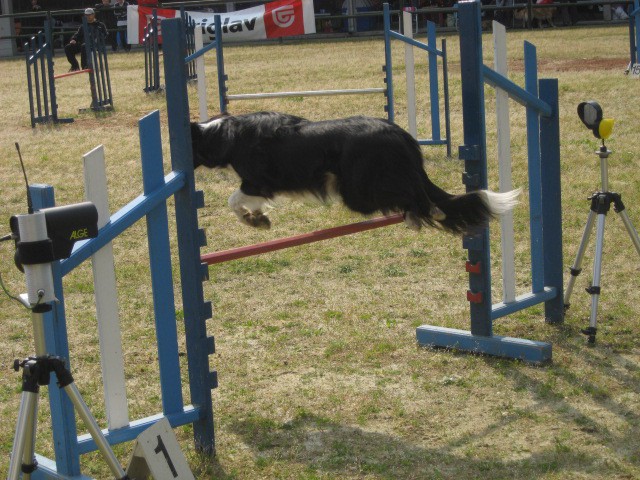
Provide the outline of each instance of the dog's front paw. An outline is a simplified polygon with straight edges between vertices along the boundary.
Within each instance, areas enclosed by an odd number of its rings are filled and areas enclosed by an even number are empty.
[[[243,214],[242,219],[243,223],[244,223],[255,228],[264,229],[270,229],[271,225],[270,219],[264,214],[260,212],[247,212]]]
[[[269,229],[271,228],[271,224],[270,220],[267,215],[260,213],[256,215],[253,215],[253,225],[255,228],[264,229]]]

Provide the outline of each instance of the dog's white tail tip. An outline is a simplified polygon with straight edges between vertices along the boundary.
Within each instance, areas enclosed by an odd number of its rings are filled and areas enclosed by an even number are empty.
[[[513,209],[518,204],[518,198],[522,191],[521,187],[507,192],[503,192],[499,193],[488,190],[483,190],[481,193],[483,194],[485,203],[493,215],[501,215]]]

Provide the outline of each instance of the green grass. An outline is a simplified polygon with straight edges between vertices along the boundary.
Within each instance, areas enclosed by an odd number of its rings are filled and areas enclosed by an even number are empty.
[[[195,452],[190,425],[175,431],[197,479],[640,479],[640,361],[638,257],[619,219],[612,213],[607,221],[597,344],[589,347],[580,331],[588,322],[590,299],[586,293],[593,259],[593,240],[587,252],[564,325],[546,325],[540,306],[501,319],[493,326],[496,334],[553,342],[553,363],[540,368],[513,361],[416,347],[415,327],[426,323],[468,330],[466,254],[459,239],[432,229],[416,233],[399,225],[211,267],[204,298],[213,302],[214,315],[206,327],[217,342],[211,365],[219,374],[219,388],[212,392],[216,428],[217,456],[211,459]],[[20,58],[1,61],[0,98],[0,214],[7,234],[9,215],[26,212],[24,189],[14,146],[19,141],[31,183],[52,183],[59,205],[83,200],[81,156],[99,144],[105,145],[111,211],[116,211],[141,192],[137,120],[154,109],[160,109],[166,169],[169,163],[165,97],[143,94],[143,54],[134,52],[109,57],[116,111],[100,118],[76,112],[90,103],[86,78],[71,77],[58,83],[59,116],[76,118],[72,125],[30,127],[24,65]],[[589,209],[588,195],[601,185],[596,140],[575,115],[578,102],[595,98],[617,123],[610,141],[610,184],[623,196],[633,223],[640,224],[638,82],[622,75],[627,63],[628,33],[625,25],[605,27],[508,32],[509,77],[523,85],[522,42],[526,39],[538,46],[539,78],[559,78],[560,93],[564,258],[567,267],[573,260]],[[382,86],[383,39],[369,38],[228,47],[224,52],[231,93]],[[131,419],[143,418],[161,411],[145,229],[143,221],[114,242]],[[207,202],[198,219],[207,234],[209,252],[357,221],[361,219],[338,205],[326,207],[283,201],[273,208],[271,231],[256,231],[241,225],[225,204],[238,181],[225,172],[197,172],[196,180]],[[86,265],[64,279],[72,370],[78,386],[101,425],[105,425],[91,270]],[[20,376],[11,370],[13,360],[34,352],[29,313],[3,296],[0,331],[0,478],[6,473],[19,401]],[[381,96],[265,99],[230,104],[233,113],[272,109],[319,119],[361,114],[384,116]],[[515,212],[518,294],[530,285],[529,268],[525,118],[521,108],[512,103],[511,123],[514,184],[526,191]],[[461,192],[462,162],[446,158],[443,147],[424,148],[427,171],[435,183],[452,192]],[[448,34],[453,151],[463,143],[458,38]],[[2,277],[13,294],[24,290],[24,278],[12,265],[13,246],[6,242],[0,245]],[[417,59],[420,137],[430,133],[425,58]],[[491,185],[497,188],[493,92],[485,89]],[[398,124],[406,126],[402,48],[394,46]],[[45,388],[39,416],[38,453],[53,455]],[[499,241],[496,227],[492,231],[494,302],[501,293]],[[83,457],[84,473],[107,479],[107,467],[96,454]],[[209,112],[216,113],[215,61],[207,62]],[[491,37],[484,36],[485,64],[492,65]],[[131,444],[116,448],[120,460],[128,461]],[[58,53],[55,71],[66,70],[66,60]],[[195,90],[189,89],[195,118]],[[183,396],[189,401],[186,372]]]

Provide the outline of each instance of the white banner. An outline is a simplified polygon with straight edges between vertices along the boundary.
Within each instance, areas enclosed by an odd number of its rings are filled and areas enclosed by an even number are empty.
[[[313,0],[279,0],[247,9],[226,13],[216,13],[192,11],[185,12],[196,22],[196,28],[202,28],[205,43],[211,42],[215,36],[214,15],[220,15],[221,19],[223,38],[233,41],[258,40],[316,33],[313,5]],[[130,43],[142,43],[145,25],[150,24],[154,8],[133,5],[129,5],[127,12],[128,39]],[[175,18],[181,16],[178,10],[157,8],[157,12],[159,25],[164,18]],[[161,27],[159,33],[161,37]]]

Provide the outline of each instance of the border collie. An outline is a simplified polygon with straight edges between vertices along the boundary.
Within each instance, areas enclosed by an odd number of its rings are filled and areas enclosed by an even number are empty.
[[[438,226],[454,234],[471,233],[486,225],[491,218],[509,211],[517,202],[519,190],[503,193],[480,190],[460,195],[449,194],[431,182],[424,169],[421,147],[406,131],[386,120],[361,116],[342,119],[313,122],[300,117],[274,112],[260,112],[240,115],[221,115],[203,123],[191,123],[194,167],[222,168],[231,167],[241,179],[240,187],[230,197],[228,203],[241,222],[257,228],[270,228],[271,222],[264,212],[265,206],[277,196],[311,195],[323,202],[339,199],[351,210],[366,215],[378,212],[385,214],[402,213],[407,226],[418,231],[423,225]]]

